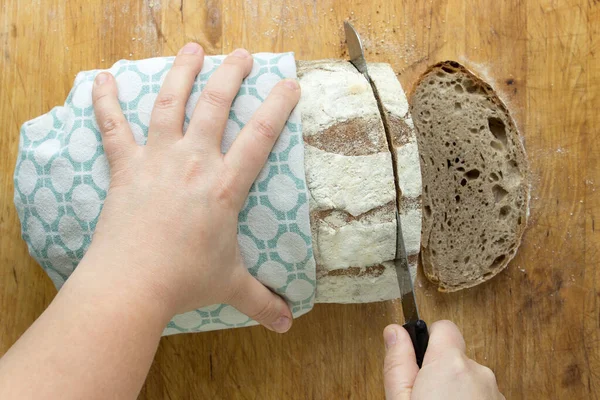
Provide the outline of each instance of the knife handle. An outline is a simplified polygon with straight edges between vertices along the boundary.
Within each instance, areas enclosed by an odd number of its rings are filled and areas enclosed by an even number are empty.
[[[402,326],[408,331],[415,351],[416,361],[420,369],[422,367],[423,359],[428,346],[429,336],[428,329],[426,324],[423,320],[411,321]]]

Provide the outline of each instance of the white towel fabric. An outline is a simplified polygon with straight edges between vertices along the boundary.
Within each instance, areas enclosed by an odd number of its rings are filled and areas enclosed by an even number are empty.
[[[65,105],[24,124],[22,128],[15,177],[15,202],[22,225],[22,233],[31,254],[50,276],[56,287],[60,288],[82,258],[90,243],[109,183],[109,170],[93,111],[91,95],[93,81],[100,69],[79,73]],[[286,299],[296,317],[308,312],[313,306],[316,281],[309,222],[308,197],[304,172],[304,154],[299,111],[293,111],[265,166],[252,187],[238,221],[238,239],[246,266],[261,282]],[[141,145],[145,144],[150,116],[157,94],[174,58],[164,57],[135,61],[121,60],[108,69],[116,78],[121,106],[137,142]],[[221,150],[225,153],[241,129],[277,82],[284,78],[297,77],[293,53],[273,54],[254,54],[254,65],[250,74],[245,80],[232,106]],[[254,321],[228,305],[218,304],[175,316],[165,329],[164,335],[256,325]],[[201,92],[210,76],[223,60],[224,56],[205,57],[203,69],[197,78],[186,108],[185,130]]]

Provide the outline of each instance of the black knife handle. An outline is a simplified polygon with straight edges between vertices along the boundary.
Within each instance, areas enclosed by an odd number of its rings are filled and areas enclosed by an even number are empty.
[[[403,326],[408,332],[412,341],[416,356],[416,361],[420,369],[422,367],[423,359],[428,346],[429,336],[428,329],[426,324],[422,319],[417,321],[410,321],[403,325]]]

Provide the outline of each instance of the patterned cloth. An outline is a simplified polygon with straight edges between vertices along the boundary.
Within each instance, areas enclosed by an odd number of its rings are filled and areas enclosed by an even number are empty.
[[[102,146],[100,133],[94,116],[91,95],[93,81],[99,70],[80,72],[64,106],[55,108],[48,113],[24,124],[21,130],[18,159],[15,174],[15,202],[22,225],[22,234],[31,254],[50,276],[56,287],[60,288],[82,258],[90,243],[109,184],[109,168]],[[238,240],[244,261],[251,274],[288,301],[295,317],[308,312],[313,306],[316,281],[308,212],[308,197],[304,172],[304,154],[299,111],[293,111],[264,168],[253,185],[238,221]],[[137,142],[141,145],[145,144],[150,116],[157,94],[174,58],[164,57],[135,61],[120,60],[109,69],[117,81],[121,106]],[[272,87],[283,78],[296,77],[295,61],[292,53],[276,54],[254,54],[254,65],[250,74],[244,81],[231,109],[222,145],[222,151],[226,152],[240,130],[265,99]],[[230,306],[219,304],[175,316],[165,329],[164,335],[256,325],[254,321]],[[203,69],[197,78],[186,107],[185,130],[202,90],[210,76],[223,61],[224,56],[205,57]]]

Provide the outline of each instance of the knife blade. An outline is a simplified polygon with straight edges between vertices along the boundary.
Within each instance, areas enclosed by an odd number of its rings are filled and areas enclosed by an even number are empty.
[[[362,42],[358,34],[352,25],[347,21],[345,21],[344,24],[345,35],[349,54],[351,62],[355,67],[361,74],[366,75],[368,81],[371,82],[368,75],[368,71],[363,49]]]
[[[394,261],[405,322],[403,326],[409,333],[415,352],[417,364],[421,367],[428,343],[429,335],[426,323],[420,319],[412,279],[408,265],[408,261],[402,231],[400,214],[396,206],[396,218],[397,226],[395,259]],[[391,138],[384,109],[376,87],[369,75],[361,39],[357,32],[349,22],[345,20],[344,27],[350,61],[360,73],[364,75],[371,86],[378,105],[381,116],[384,121],[384,128],[392,156],[394,155],[394,150],[391,145]],[[395,159],[393,156],[393,169],[396,186],[396,193],[400,193],[398,185],[398,173]]]
[[[398,211],[396,210],[397,231],[396,240],[396,253],[394,263],[399,287],[400,291],[401,301],[405,322],[403,326],[408,332],[414,347],[417,365],[421,368],[425,353],[427,349],[429,339],[429,335],[427,325],[420,317],[416,300],[412,278],[408,265],[408,261],[402,231],[401,219]]]

